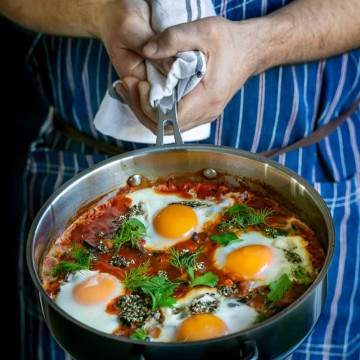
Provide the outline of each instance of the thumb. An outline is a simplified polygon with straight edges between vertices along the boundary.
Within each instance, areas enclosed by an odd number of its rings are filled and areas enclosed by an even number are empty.
[[[153,59],[160,59],[169,58],[175,56],[178,52],[190,50],[203,50],[202,41],[203,37],[195,21],[191,23],[186,23],[174,26],[169,28],[152,38],[143,48],[143,53],[146,58]]]

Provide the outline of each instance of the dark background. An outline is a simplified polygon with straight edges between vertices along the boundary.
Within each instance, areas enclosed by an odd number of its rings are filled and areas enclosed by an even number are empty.
[[[11,359],[18,359],[19,339],[18,316],[19,312],[16,299],[17,292],[16,265],[18,257],[17,252],[18,237],[23,213],[22,196],[21,191],[23,174],[26,163],[28,149],[30,144],[35,138],[47,111],[46,106],[31,78],[30,72],[26,64],[26,55],[34,38],[34,34],[18,27],[6,19],[0,16],[0,110],[0,127],[2,154],[2,179],[5,198],[3,204],[3,227],[5,235],[1,240],[6,248],[5,254],[2,251],[2,257],[5,255],[8,262],[6,269],[2,271],[9,283],[6,288],[2,287],[1,296],[10,302],[11,313],[7,307],[2,309],[7,313],[1,316],[3,333],[8,333],[11,346]],[[4,322],[5,316],[9,321]]]

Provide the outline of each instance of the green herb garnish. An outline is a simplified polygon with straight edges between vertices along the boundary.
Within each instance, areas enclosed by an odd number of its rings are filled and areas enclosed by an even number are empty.
[[[139,247],[139,241],[146,236],[146,227],[142,222],[135,218],[131,218],[125,220],[119,227],[113,240],[113,244],[116,249],[118,249],[124,245],[127,244],[135,248]]]
[[[239,215],[245,216],[249,213],[249,209],[251,208],[244,204],[235,204],[227,209],[226,213],[231,217],[236,216],[241,216]]]
[[[308,285],[309,284],[313,281],[313,277],[301,266],[297,266],[293,271],[292,274],[294,277],[296,282],[300,284]]]
[[[280,236],[283,236],[287,235],[287,231],[283,229],[270,227],[271,226],[268,226],[263,229],[265,230],[263,230],[266,236],[272,238],[276,238]]]
[[[127,289],[134,291],[140,291],[146,295],[150,296],[152,300],[152,309],[154,310],[160,307],[171,307],[176,301],[172,296],[172,295],[179,284],[171,281],[162,276],[152,276],[147,274],[149,267],[148,263],[147,263],[139,267],[131,270],[125,275],[124,284]]]
[[[134,333],[129,337],[132,339],[139,340],[143,340],[143,341],[147,339],[148,335],[146,331],[140,328],[139,328],[134,331]]]
[[[235,234],[231,232],[226,232],[228,233],[215,234],[211,235],[210,238],[210,239],[220,245],[225,246],[229,245],[231,243],[236,242],[243,241],[243,239],[238,238]]]
[[[57,266],[52,269],[52,276],[55,277],[69,273],[76,272],[76,271],[88,269],[87,267],[80,264],[67,261],[61,261]]]
[[[218,276],[211,272],[208,272],[204,274],[195,278],[191,283],[191,287],[193,287],[201,285],[205,286],[214,287],[217,285],[218,280]]]
[[[192,282],[193,279],[194,281],[194,266],[195,268],[197,258],[201,252],[201,248],[198,249],[194,252],[187,251],[175,249],[171,248],[169,252],[170,256],[170,260],[169,261],[171,265],[187,272]]]
[[[185,201],[175,202],[170,203],[170,205],[180,204],[183,205],[188,206],[193,208],[202,207],[209,207],[210,205],[208,203],[195,200],[183,200]]]
[[[226,214],[228,219],[222,222],[218,225],[218,229],[222,231],[230,230],[236,228],[246,228],[247,226],[264,224],[267,218],[272,212],[271,210],[264,208],[265,209],[256,210],[244,204],[236,204],[227,209]]]
[[[187,272],[190,280],[189,282],[191,287],[200,285],[204,285],[212,287],[216,286],[218,281],[218,277],[214,274],[212,272],[208,272],[195,278],[194,266],[195,268],[197,258],[203,249],[199,248],[193,253],[189,251],[184,250],[170,249],[169,254],[170,252],[170,262],[173,266],[178,268]]]
[[[52,272],[52,276],[55,277],[69,273],[75,272],[76,271],[89,269],[91,261],[95,259],[95,256],[86,249],[79,246],[75,246],[71,251],[71,256],[75,261],[61,261],[57,266],[53,268]]]
[[[300,255],[293,251],[288,250],[284,249],[283,249],[285,256],[286,259],[290,262],[296,264],[298,264],[302,262],[302,259]]]
[[[256,318],[255,323],[256,324],[260,323],[264,321],[269,318],[269,316],[263,313],[259,313]]]
[[[287,274],[283,274],[280,278],[274,281],[269,284],[270,291],[267,295],[268,300],[271,302],[275,302],[281,300],[288,289],[291,287],[292,283],[290,279]]]

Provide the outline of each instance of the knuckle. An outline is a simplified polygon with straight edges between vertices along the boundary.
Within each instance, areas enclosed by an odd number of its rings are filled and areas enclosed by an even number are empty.
[[[226,25],[229,21],[227,19],[220,17],[221,18],[215,17],[217,18],[212,18],[206,19],[202,25],[203,27],[202,31],[209,40],[210,41],[215,42],[219,42],[223,41],[223,36],[226,26]]]
[[[110,38],[106,45],[107,52],[111,61],[113,61],[117,59],[118,55],[121,50],[121,46],[119,46],[119,42],[114,39],[115,38]]]
[[[131,16],[125,16],[119,24],[119,31],[126,31],[132,28],[133,24],[133,17]]]
[[[176,43],[178,39],[178,33],[176,29],[172,28],[169,28],[165,30],[163,39],[167,46],[168,45],[172,45],[176,44]]]
[[[224,103],[222,99],[218,98],[214,98],[210,100],[210,113],[213,115],[219,115],[222,111],[224,107]]]
[[[151,132],[155,135],[157,134],[157,127],[153,122],[148,120],[147,123],[147,125],[146,125]]]
[[[202,22],[200,28],[200,32],[204,34],[207,38],[212,39],[217,39],[219,35],[219,30],[217,22],[213,19],[209,19],[206,21]]]
[[[222,113],[222,109],[213,109],[213,110],[209,112],[208,116],[206,116],[206,120],[207,119],[210,121],[212,121],[218,118]]]
[[[180,130],[182,132],[187,130],[188,128],[187,126],[191,119],[187,118],[189,117],[180,116],[178,120],[179,131]]]
[[[149,105],[148,107],[147,104],[143,109],[143,110],[145,114],[146,115],[150,118],[152,119],[153,118],[153,114],[151,109]]]
[[[216,38],[218,31],[214,25],[213,22],[209,22],[208,24],[207,22],[205,29],[207,36],[209,36],[211,38]]]

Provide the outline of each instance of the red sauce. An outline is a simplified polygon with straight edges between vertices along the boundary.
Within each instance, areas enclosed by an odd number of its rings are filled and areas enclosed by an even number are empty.
[[[153,186],[158,193],[169,194],[175,194],[186,199],[196,198],[217,200],[227,193],[237,192],[236,202],[243,203],[255,209],[267,209],[272,211],[271,215],[266,219],[266,225],[276,228],[285,228],[290,235],[300,235],[308,242],[307,249],[311,256],[312,264],[315,269],[320,269],[324,262],[325,254],[318,241],[314,232],[299,220],[292,221],[293,226],[289,229],[289,219],[294,217],[293,213],[284,206],[267,196],[253,192],[242,183],[237,186],[231,185],[221,178],[216,181],[200,180],[195,176],[172,178],[157,181],[153,184],[146,182],[146,186]],[[97,246],[100,240],[112,247],[111,239],[120,224],[116,221],[119,216],[128,213],[132,201],[125,195],[130,191],[139,190],[136,188],[124,187],[111,199],[104,204],[88,208],[75,223],[71,229],[69,236],[64,237],[63,245],[85,244],[89,246]],[[120,280],[124,279],[127,272],[131,269],[137,268],[142,264],[149,262],[149,274],[155,275],[160,271],[166,271],[168,278],[173,281],[185,281],[178,286],[173,295],[176,299],[183,297],[190,289],[187,282],[188,277],[187,273],[171,265],[169,261],[169,255],[167,251],[152,252],[145,249],[136,249],[123,246],[116,252],[112,251],[104,254],[99,254],[96,259],[91,265],[91,269],[111,274]],[[249,287],[249,282],[233,279],[226,273],[216,267],[214,261],[214,254],[219,245],[210,240],[210,235],[217,232],[217,224],[223,220],[220,215],[213,223],[207,225],[201,233],[196,234],[190,239],[173,246],[177,249],[187,249],[193,252],[201,247],[202,251],[196,261],[204,263],[204,269],[195,272],[195,277],[210,271],[218,276],[218,286],[236,286],[238,292],[233,296],[241,299],[261,313],[271,315],[274,309],[268,306],[267,295],[269,290],[267,286],[262,287],[250,292]],[[285,307],[297,299],[307,289],[302,285],[293,284],[281,301],[275,303],[278,308]],[[60,286],[61,279],[50,279],[44,287],[50,295],[55,296]],[[124,268],[111,265],[111,258],[115,255],[122,256],[132,263]],[[116,315],[119,311],[117,305],[119,299],[114,299],[107,305],[107,312]],[[131,328],[121,327],[114,334],[128,336],[135,330]],[[58,256],[60,260],[72,259],[68,252]],[[248,226],[248,231],[254,230],[262,231],[262,226]],[[154,338],[159,336],[159,329],[154,327],[151,331]],[[45,261],[51,262],[45,256]]]
[[[98,241],[96,234],[102,232],[106,234],[116,232],[117,227],[114,221],[118,216],[127,212],[131,204],[131,200],[123,195],[117,195],[106,203],[90,209],[83,216],[81,222],[77,223],[67,240],[68,243],[77,244],[81,244],[85,241],[94,246]]]

